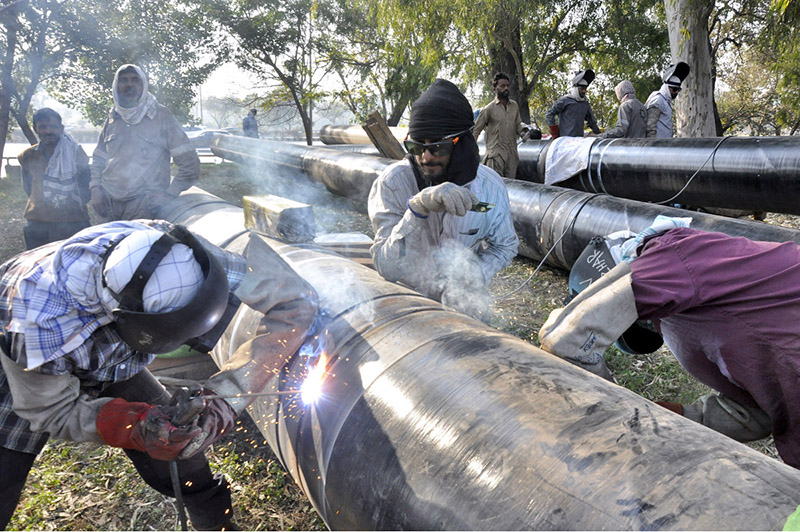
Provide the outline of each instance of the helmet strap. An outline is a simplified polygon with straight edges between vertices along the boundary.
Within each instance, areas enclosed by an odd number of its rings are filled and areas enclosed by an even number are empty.
[[[179,243],[178,239],[166,232],[152,245],[143,259],[134,272],[132,278],[118,294],[107,286],[103,276],[103,284],[119,302],[119,308],[143,313],[143,291],[148,281],[161,261],[169,252],[173,245]]]

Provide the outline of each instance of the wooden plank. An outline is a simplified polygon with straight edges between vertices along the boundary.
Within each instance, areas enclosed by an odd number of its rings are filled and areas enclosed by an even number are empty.
[[[368,118],[366,122],[362,126],[365,131],[374,145],[379,151],[383,157],[398,160],[405,158],[405,150],[392,133],[385,121],[379,112],[375,110]]]
[[[292,200],[272,195],[262,196],[243,196],[245,224],[246,227],[289,243],[308,242],[315,238],[315,220],[312,207]]]

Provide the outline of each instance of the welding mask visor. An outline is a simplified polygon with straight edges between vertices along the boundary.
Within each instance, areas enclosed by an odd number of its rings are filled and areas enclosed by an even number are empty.
[[[636,235],[627,231],[621,231],[604,237],[596,236],[592,238],[571,269],[569,279],[570,300],[576,296],[592,283],[599,279],[617,265],[617,260],[611,250],[614,246],[618,246]],[[637,320],[618,339],[614,345],[623,352],[634,355],[641,355],[654,352],[663,345],[663,337],[656,331],[655,326],[650,320]]]
[[[182,226],[176,226],[154,243],[134,272],[132,278],[119,293],[115,293],[107,286],[119,303],[118,307],[112,310],[117,331],[125,343],[134,349],[145,353],[156,354],[172,352],[184,344],[194,346],[220,322],[229,306],[229,292],[226,272],[218,260],[205,249],[198,239]],[[182,243],[190,248],[202,271],[203,279],[192,299],[182,307],[168,312],[145,312],[143,301],[144,288],[157,267],[173,245]],[[105,255],[110,255],[113,248]]]

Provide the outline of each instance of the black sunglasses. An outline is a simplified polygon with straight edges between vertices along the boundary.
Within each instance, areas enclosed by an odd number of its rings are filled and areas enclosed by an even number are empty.
[[[436,142],[430,143],[425,143],[419,142],[406,138],[403,142],[407,152],[415,156],[422,156],[426,150],[434,157],[439,156],[450,155],[461,136],[472,131],[473,126],[463,131],[447,136]]]

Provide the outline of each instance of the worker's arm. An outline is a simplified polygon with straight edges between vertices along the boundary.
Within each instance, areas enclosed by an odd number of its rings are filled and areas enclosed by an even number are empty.
[[[241,345],[219,371],[206,382],[206,387],[218,394],[232,396],[260,392],[300,347],[312,329],[318,307],[317,293],[254,231],[250,235],[245,254],[247,266],[244,278],[235,293],[243,303],[263,314],[253,339]],[[253,401],[245,399],[227,399],[238,415]]]
[[[91,169],[89,163],[89,158],[82,148],[79,145],[76,152],[76,175],[75,177],[81,199],[85,203],[90,200],[90,191]]]
[[[661,109],[656,105],[647,108],[646,137],[657,137],[657,126],[661,113]]]
[[[556,125],[556,118],[564,109],[566,105],[566,99],[562,97],[557,100],[546,113],[545,117],[547,122],[549,126]]]
[[[0,352],[0,360],[7,379],[13,402],[13,410],[19,417],[28,421],[33,431],[48,432],[52,438],[74,441],[103,443],[95,426],[98,410],[112,399],[104,398],[93,399],[80,392],[80,380],[72,374],[50,375],[31,370],[27,370],[4,353]]]
[[[21,171],[21,180],[23,189],[28,197],[31,193],[31,188],[32,178],[28,170],[28,165],[26,164],[25,157],[21,154],[17,157],[20,163]]]
[[[480,111],[474,126],[473,133],[474,138],[477,140],[481,134],[488,124],[488,111],[489,105],[483,107]]]
[[[489,245],[477,255],[487,284],[496,273],[511,264],[513,258],[517,255],[519,240],[514,227],[510,212],[510,206],[506,188],[503,186],[500,193],[489,202],[495,203],[495,208],[484,214],[489,217],[489,227],[488,235]]]
[[[410,182],[395,174],[411,171],[404,164],[398,164],[391,167],[373,183],[368,202],[368,212],[375,234],[373,244],[370,249],[376,270],[387,280],[401,282],[431,297],[438,297],[433,286],[429,282],[435,275],[437,268],[432,258],[431,243],[428,239],[427,221],[429,214],[416,213],[408,208],[408,201],[418,192]]]
[[[622,262],[575,297],[566,307],[554,310],[549,316],[538,335],[539,341],[543,349],[587,370],[604,377],[610,377],[604,358],[604,353],[638,318],[635,299],[631,283],[631,271],[628,263]]]
[[[602,133],[599,138],[623,138],[628,131],[630,124],[628,117],[623,104],[618,109],[618,119],[615,127]]]
[[[176,119],[171,114],[167,113],[164,117],[164,122],[167,129],[166,134],[170,156],[177,167],[177,172],[166,191],[169,196],[178,196],[181,191],[185,190],[196,184],[199,179],[200,162],[196,150]]]
[[[601,132],[598,126],[595,118],[592,111],[591,107],[589,107],[586,117],[586,121],[591,130],[596,134],[600,134]]]

